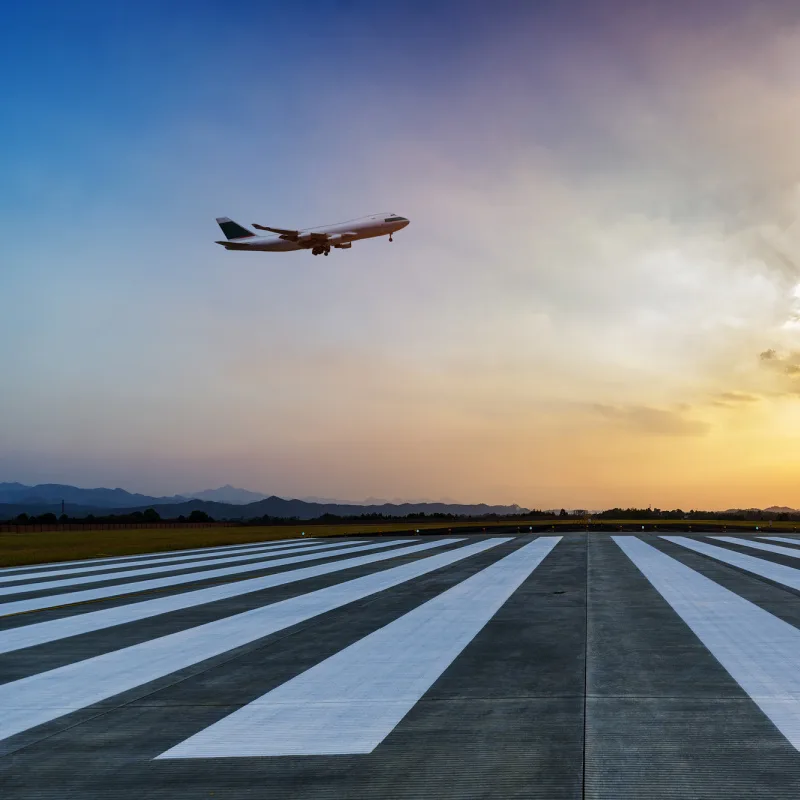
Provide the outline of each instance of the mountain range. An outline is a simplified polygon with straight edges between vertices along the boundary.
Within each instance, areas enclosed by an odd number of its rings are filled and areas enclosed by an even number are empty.
[[[111,489],[105,488],[84,489],[68,485],[54,484],[41,484],[30,486],[15,482],[13,483],[0,483],[0,503],[42,505],[59,504],[63,501],[70,504],[89,505],[99,508],[111,508],[158,503],[183,502],[189,498],[183,496],[155,497],[129,492],[120,488]]]
[[[193,510],[202,510],[216,519],[248,519],[265,516],[284,518],[314,519],[328,513],[340,516],[356,516],[364,514],[403,516],[414,513],[444,513],[469,516],[518,514],[528,510],[515,505],[460,504],[439,502],[369,503],[310,502],[306,500],[282,498],[227,486],[192,494],[157,497],[128,492],[120,488],[110,489],[106,488],[86,489],[61,484],[40,484],[33,487],[18,483],[0,483],[0,519],[10,519],[22,513],[37,515],[45,513],[60,513],[63,500],[65,513],[71,516],[121,514],[153,508],[163,517],[172,518],[182,515],[188,516]]]
[[[414,513],[442,513],[469,516],[520,514],[529,510],[516,505],[463,504],[449,500],[437,502],[426,499],[409,501],[369,498],[361,502],[343,501],[321,497],[306,497],[299,499],[286,499],[227,485],[218,488],[169,496],[152,496],[129,492],[121,488],[97,488],[87,489],[61,484],[40,484],[32,486],[16,482],[0,482],[0,520],[10,519],[22,513],[33,515],[48,513],[60,514],[62,500],[67,514],[73,516],[120,514],[153,508],[164,518],[187,516],[194,510],[203,510],[216,519],[249,519],[265,516],[284,518],[313,519],[326,514],[341,516],[359,516],[365,514],[377,514],[402,517]],[[800,512],[785,506],[771,506],[761,510],[772,514]],[[728,509],[727,513],[756,512],[760,509]]]
[[[774,514],[785,513],[800,513],[800,510],[785,506],[771,506],[763,509],[755,508],[740,509],[742,508],[731,509],[727,509],[725,513],[740,513],[765,512]]]

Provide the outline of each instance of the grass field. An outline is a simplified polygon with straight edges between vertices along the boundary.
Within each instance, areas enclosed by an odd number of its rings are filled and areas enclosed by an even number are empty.
[[[0,533],[0,567],[14,566],[178,550],[297,538],[305,531],[307,536],[319,537],[342,536],[359,533],[400,532],[408,533],[412,530],[430,528],[443,528],[442,523],[407,523],[399,523],[339,525],[239,527],[218,527],[183,529],[146,529],[13,533]]]
[[[376,533],[410,534],[415,530],[445,530],[452,525],[462,531],[466,528],[474,528],[478,531],[485,527],[494,531],[507,527],[510,533],[533,524],[534,532],[567,527],[580,530],[586,524],[573,518],[562,520],[517,520],[506,522],[468,522],[464,523],[436,522],[405,522],[374,524],[300,525],[249,527],[218,527],[183,529],[146,529],[13,533],[0,533],[0,567],[4,567],[137,554],[297,538],[305,531],[307,536],[324,537]],[[630,531],[659,529],[702,530],[712,529],[717,532],[745,533],[798,532],[800,524],[789,522],[754,522],[659,520],[602,520],[602,528],[607,531],[616,526]]]

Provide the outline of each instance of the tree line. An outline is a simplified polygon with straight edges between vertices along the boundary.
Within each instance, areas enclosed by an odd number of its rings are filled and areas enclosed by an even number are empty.
[[[247,518],[243,517],[230,520],[245,525],[328,525],[371,522],[392,522],[449,521],[453,522],[480,521],[492,522],[535,519],[566,521],[570,519],[615,520],[658,520],[781,521],[800,522],[800,512],[775,512],[752,509],[720,512],[716,511],[648,508],[615,508],[597,512],[582,510],[532,510],[524,513],[503,515],[495,513],[473,516],[441,512],[416,512],[405,515],[394,515],[375,512],[362,514],[342,515],[327,513],[313,519],[302,519],[298,517],[279,517],[267,515]],[[126,523],[181,522],[215,522],[205,511],[193,510],[188,516],[162,517],[154,508],[124,514],[90,515],[82,517],[73,517],[51,513],[36,515],[21,514],[9,521],[15,524]]]
[[[163,519],[155,509],[149,508],[143,511],[137,511],[125,514],[118,514],[98,515],[90,514],[80,517],[71,517],[65,513],[58,516],[54,513],[50,512],[38,515],[29,515],[23,512],[9,521],[19,525],[30,524],[118,523],[122,524],[131,523],[149,523],[165,521],[174,522],[214,522],[213,518],[203,511],[194,509],[188,516],[183,515],[173,518]]]

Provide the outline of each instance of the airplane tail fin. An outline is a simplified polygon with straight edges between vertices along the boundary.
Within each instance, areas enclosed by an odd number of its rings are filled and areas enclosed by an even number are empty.
[[[226,217],[216,218],[217,223],[228,240],[237,240],[254,237],[255,234],[230,219]]]

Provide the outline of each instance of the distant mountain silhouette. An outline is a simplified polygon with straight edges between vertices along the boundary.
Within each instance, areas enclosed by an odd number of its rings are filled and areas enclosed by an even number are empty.
[[[491,506],[486,504],[464,505],[450,505],[441,503],[362,505],[328,504],[311,503],[294,499],[289,500],[273,496],[263,500],[244,505],[210,502],[197,499],[182,503],[156,504],[151,505],[162,517],[174,517],[182,514],[187,516],[195,509],[203,510],[216,519],[249,519],[266,516],[280,518],[314,519],[329,514],[340,516],[358,516],[366,514],[378,514],[403,517],[413,513],[442,513],[469,516],[480,516],[488,514],[517,514],[527,510],[516,505],[504,506]],[[117,513],[130,513],[143,507],[119,509]]]
[[[740,508],[728,509],[722,513],[734,514],[763,512],[775,514],[782,513],[798,513],[799,510],[784,506],[771,506],[763,509],[753,507],[749,508]]]
[[[37,515],[50,512],[60,514],[62,498],[65,502],[65,512],[71,516],[121,514],[153,508],[164,518],[173,518],[183,515],[187,516],[195,509],[203,510],[216,519],[251,519],[266,516],[280,518],[314,519],[329,514],[340,516],[359,516],[365,514],[377,514],[403,517],[413,513],[440,513],[470,516],[517,514],[528,510],[515,505],[459,504],[437,503],[387,503],[366,505],[333,503],[315,503],[272,496],[250,503],[218,502],[201,499],[187,499],[183,496],[159,498],[130,493],[121,489],[84,489],[54,484],[44,484],[34,487],[6,483],[0,485],[0,519],[10,519],[22,513]],[[222,487],[211,492],[232,492],[237,497],[246,490],[238,490],[233,487]]]
[[[54,484],[41,484],[30,486],[16,483],[0,483],[0,503],[10,503],[26,505],[43,505],[60,504],[62,500],[67,503],[106,509],[163,503],[184,502],[187,498],[183,496],[161,497],[154,497],[136,493],[132,493],[120,488],[111,489],[105,488],[84,489],[68,485]]]
[[[228,484],[217,489],[211,489],[193,493],[188,493],[184,495],[185,498],[211,501],[232,504],[247,504],[268,498],[267,494],[234,487]]]
[[[441,503],[447,505],[461,505],[458,501],[448,498],[442,498],[438,500],[433,500],[429,498],[419,498],[415,499],[397,498],[390,499],[384,498],[378,498],[370,496],[363,500],[345,500],[334,498],[311,496],[303,496],[300,500],[311,503],[345,505],[372,506],[390,504],[396,505],[411,504],[421,505],[419,504]]]
[[[86,489],[60,484],[42,484],[30,486],[19,483],[0,483],[0,519],[7,519],[24,512],[29,514],[60,513],[61,501],[65,501],[65,512],[71,515],[125,513],[152,507],[164,518],[187,515],[196,509],[204,510],[216,519],[246,519],[265,516],[284,518],[312,519],[327,514],[347,516],[375,513],[396,516],[405,516],[412,513],[445,513],[469,516],[521,513],[526,510],[516,505],[463,504],[443,502],[381,502],[345,503],[333,501],[317,502],[294,499],[289,500],[227,485],[219,488],[186,495],[155,497],[129,492],[120,488],[100,488]]]

